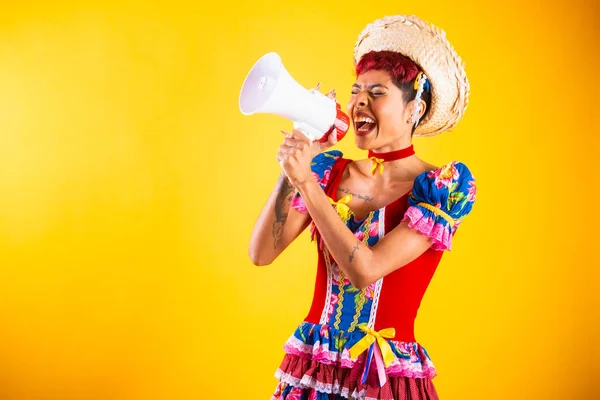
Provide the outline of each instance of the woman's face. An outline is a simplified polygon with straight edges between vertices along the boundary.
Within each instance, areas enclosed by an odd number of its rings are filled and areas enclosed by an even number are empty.
[[[363,150],[380,148],[396,142],[406,136],[410,142],[411,130],[410,117],[413,111],[408,108],[415,103],[411,101],[405,105],[403,99],[403,93],[393,82],[390,76],[386,71],[378,70],[370,70],[358,76],[352,88],[352,95],[348,105],[348,112],[353,123],[356,145]]]

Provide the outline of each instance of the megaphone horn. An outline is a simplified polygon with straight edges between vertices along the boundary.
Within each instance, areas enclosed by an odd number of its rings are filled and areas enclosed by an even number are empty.
[[[245,115],[251,115],[257,113],[268,113],[278,115],[293,121],[295,127],[314,140],[327,141],[328,135],[335,131],[338,141],[344,137],[349,127],[349,117],[341,109],[340,105],[334,100],[313,89],[307,90],[291,77],[285,68],[279,55],[275,51],[264,55],[256,62],[248,74],[242,86],[239,101],[240,110]]]

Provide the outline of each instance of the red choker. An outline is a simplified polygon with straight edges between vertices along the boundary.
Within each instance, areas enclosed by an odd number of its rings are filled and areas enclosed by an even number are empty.
[[[380,174],[383,174],[383,170],[384,168],[383,163],[387,161],[392,161],[402,159],[410,156],[415,154],[414,146],[412,145],[408,147],[400,150],[390,152],[382,153],[376,153],[371,150],[368,151],[368,158],[372,160],[373,163],[371,172],[373,176],[374,175],[378,165],[380,169]]]

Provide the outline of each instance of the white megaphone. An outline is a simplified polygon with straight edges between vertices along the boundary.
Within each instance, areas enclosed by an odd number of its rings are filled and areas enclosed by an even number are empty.
[[[344,137],[349,127],[349,117],[341,109],[340,105],[334,100],[313,89],[307,90],[293,79],[283,65],[281,58],[277,53],[272,52],[266,54],[257,61],[248,74],[242,86],[239,101],[240,110],[245,115],[251,115],[255,113],[269,113],[281,116],[294,122],[294,128],[298,129],[311,139],[323,142],[327,141],[328,135],[334,131],[336,132],[338,141]]]

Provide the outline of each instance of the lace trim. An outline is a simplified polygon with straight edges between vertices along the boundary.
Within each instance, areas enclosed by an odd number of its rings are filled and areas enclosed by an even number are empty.
[[[374,291],[373,300],[371,306],[371,310],[368,325],[369,328],[374,329],[376,318],[380,294],[382,287],[384,278],[382,276],[376,283]],[[385,236],[385,207],[380,210],[378,219],[379,223],[378,242]]]
[[[407,209],[402,221],[408,220],[408,224],[409,228],[414,229],[420,233],[432,239],[432,249],[441,251],[446,250],[451,250],[452,234],[452,229],[450,226],[440,222],[436,222],[434,217],[424,215],[423,211],[418,206],[412,206]]]
[[[352,322],[349,327],[348,332],[353,332],[356,328],[358,324],[360,316],[366,302],[366,292],[369,288],[361,289],[358,295],[359,297]],[[363,236],[363,244],[368,247],[369,232],[369,228],[373,219],[375,212],[370,212],[367,217],[362,226]]]
[[[279,368],[274,375],[279,380],[290,385],[304,389],[313,389],[323,393],[332,394],[338,394],[349,399],[364,400],[366,395],[366,388],[358,392],[355,388],[351,394],[349,388],[343,387],[337,382],[330,384],[320,382],[311,376],[305,375],[301,378],[294,377],[284,372]]]
[[[329,252],[324,244],[323,249],[324,257],[326,262],[327,268],[327,291],[326,295],[323,309],[320,321],[320,325],[326,325],[328,322],[328,314],[329,306],[331,301],[332,289],[332,276],[333,270],[331,266],[331,261],[329,257]]]
[[[406,359],[399,356],[386,370],[387,376],[400,376],[418,378],[432,378],[436,376],[437,372],[431,360],[422,348],[414,348],[418,345],[413,342],[404,342],[390,341],[399,353],[408,353],[412,355],[411,359]],[[305,357],[309,356],[312,360],[322,364],[331,365],[336,365],[343,368],[353,368],[356,362],[350,356],[349,350],[346,347],[342,352],[335,350],[330,350],[330,343],[321,343],[319,340],[312,344],[307,344],[292,336],[288,340],[284,346],[285,353],[301,357]]]

